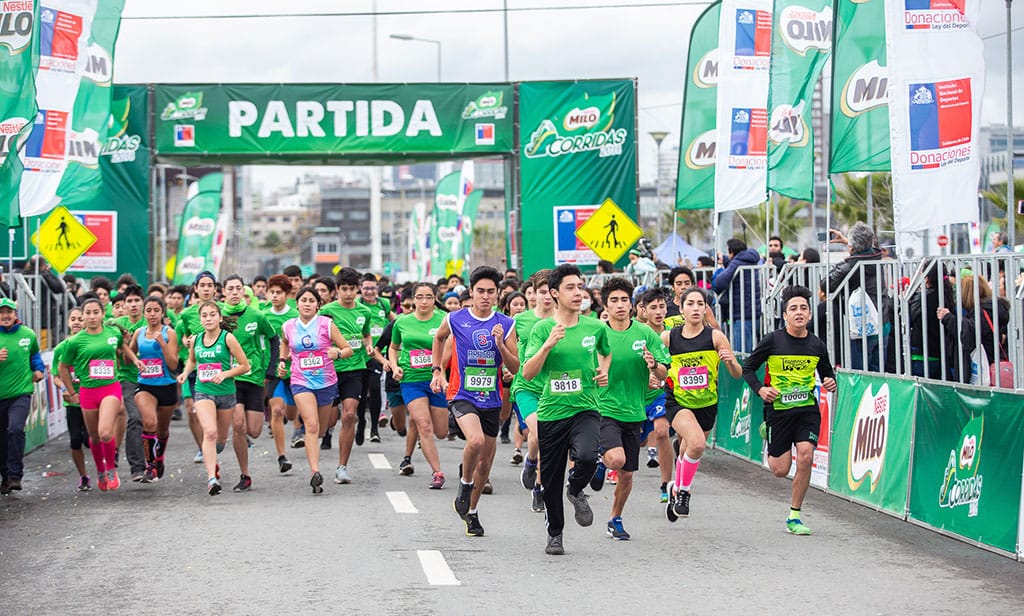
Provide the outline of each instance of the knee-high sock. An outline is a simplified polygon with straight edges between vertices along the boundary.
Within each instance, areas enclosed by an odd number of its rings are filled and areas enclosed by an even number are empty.
[[[104,458],[103,446],[99,443],[90,439],[90,444],[89,448],[92,454],[92,455],[96,469],[97,475],[104,473],[107,468]]]
[[[157,442],[157,436],[155,432],[143,432],[142,435],[146,465],[148,466],[152,466],[156,459],[156,454],[155,449]]]
[[[163,461],[164,458],[169,437],[158,437],[157,440],[154,451],[154,457],[156,461]]]
[[[700,465],[700,459],[693,459],[684,453],[676,462],[676,487],[689,492],[692,485],[693,479]]]
[[[108,470],[113,470],[115,457],[115,442],[113,439],[100,443],[100,449],[102,449],[102,454],[103,458],[106,462],[105,468]]]

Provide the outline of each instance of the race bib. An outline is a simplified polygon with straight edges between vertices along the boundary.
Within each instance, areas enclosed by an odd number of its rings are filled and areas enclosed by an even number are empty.
[[[200,382],[211,382],[216,375],[222,371],[220,364],[210,363],[205,364],[201,364],[198,366],[197,377]]]
[[[113,380],[115,377],[115,362],[112,360],[89,360],[89,378],[97,380]]]
[[[784,393],[778,398],[783,405],[794,405],[808,402],[811,396],[810,392],[806,390],[801,390],[799,391],[795,391]]]
[[[427,349],[415,349],[410,351],[410,364],[412,368],[424,368],[432,366],[432,351]]]
[[[139,372],[139,377],[143,379],[150,379],[162,377],[164,373],[163,366],[163,360],[158,358],[143,358],[141,360],[143,367]]]
[[[694,367],[680,367],[677,377],[678,387],[683,390],[692,390],[707,389],[709,385],[709,374],[707,366],[698,366]]]
[[[496,380],[497,372],[496,368],[468,368],[465,372],[465,383],[464,387],[467,391],[478,392],[493,392],[496,387]]]
[[[379,338],[383,333],[384,328],[380,326],[371,326],[371,336],[374,338]]]
[[[549,381],[549,385],[550,393],[554,395],[569,395],[578,393],[582,391],[582,374],[580,370],[557,373],[552,375]]]
[[[327,353],[323,351],[309,351],[297,353],[296,360],[299,370],[305,372],[319,371],[323,369],[327,360]]]
[[[349,345],[354,351],[359,350],[363,348],[363,342],[362,338],[355,338],[353,339],[348,339],[347,341]]]

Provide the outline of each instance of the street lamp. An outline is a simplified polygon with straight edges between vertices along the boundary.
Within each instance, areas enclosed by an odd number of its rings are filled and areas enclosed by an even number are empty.
[[[442,62],[441,41],[432,39],[420,38],[405,34],[391,34],[389,38],[405,41],[415,41],[429,43],[436,45],[437,49],[437,81],[442,82]]]
[[[665,131],[650,131],[649,134],[656,144],[656,176],[655,180],[656,198],[656,209],[658,213],[656,220],[656,226],[659,238],[658,243],[660,246],[661,240],[660,213],[661,199],[661,180],[660,163],[661,145],[664,139],[668,136],[669,132]],[[675,217],[673,211],[673,235],[675,232]]]

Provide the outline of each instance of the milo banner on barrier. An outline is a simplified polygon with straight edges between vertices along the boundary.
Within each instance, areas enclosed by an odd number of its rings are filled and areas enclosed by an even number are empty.
[[[909,514],[912,519],[1007,552],[1016,552],[1021,494],[1022,460],[1024,453],[1024,419],[1019,394],[936,385],[920,385],[918,393]]]
[[[916,384],[912,381],[838,372],[838,403],[833,418],[833,430],[831,442],[831,473],[827,486],[830,491],[901,516],[905,515],[916,395]]]
[[[718,388],[718,413],[714,433],[715,447],[757,463],[761,463],[764,442],[759,433],[759,427],[764,418],[763,401],[750,388],[743,379],[736,379],[724,368],[719,371]],[[758,373],[760,379],[765,375],[763,366]]]

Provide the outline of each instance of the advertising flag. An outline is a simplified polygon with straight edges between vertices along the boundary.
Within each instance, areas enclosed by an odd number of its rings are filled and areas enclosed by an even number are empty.
[[[24,167],[19,194],[21,216],[43,215],[58,204],[71,205],[93,200],[99,193],[101,185],[99,157],[107,136],[113,81],[113,51],[118,32],[124,0],[49,0],[39,10],[39,63],[35,81],[38,110],[31,133],[21,154]]]
[[[461,179],[461,171],[451,173],[438,181],[435,190],[435,202],[433,208],[429,242],[431,255],[431,260],[430,274],[437,276],[446,275],[449,264],[457,259],[454,251],[460,240],[460,233],[458,229],[458,209],[460,201],[459,194]]]
[[[832,0],[775,0],[774,6],[768,105],[769,112],[767,185],[769,190],[800,200],[814,201],[814,136],[810,120],[813,95],[818,78],[831,52],[832,34]]]
[[[888,95],[889,75],[886,58],[886,44],[884,30],[879,26],[885,22],[885,0],[834,0],[834,42],[832,63],[831,124],[829,173],[890,171],[890,158]]]
[[[452,254],[455,260],[463,262],[457,268],[458,272],[462,270],[464,264],[464,217],[467,200],[473,191],[474,177],[474,161],[463,161],[459,177],[459,184],[457,196],[457,213],[456,228],[458,232],[453,239]]]
[[[772,0],[722,0],[719,41],[719,80],[717,102],[717,156],[715,172],[715,210],[719,212],[751,207],[766,201],[768,119],[767,104],[770,60],[772,41]]]
[[[33,37],[34,26],[38,21],[39,3],[32,0],[24,2],[0,4],[0,23],[7,25],[0,29],[0,204],[0,226],[15,227],[20,226],[18,198],[22,167],[18,151],[24,144],[33,125],[32,119],[36,116],[35,89],[35,71],[38,64],[38,37]]]
[[[890,60],[890,97],[889,108],[895,231],[900,232],[918,231],[942,225],[978,220],[977,189],[980,175],[979,126],[985,67],[982,42],[976,30],[980,9],[980,0],[889,0],[886,4],[887,56]]]
[[[414,210],[410,222],[410,228],[408,238],[408,269],[414,281],[424,280],[427,275],[427,265],[429,261],[429,253],[427,247],[428,230],[427,225],[426,204],[418,201],[414,206]]]
[[[220,172],[203,176],[194,186],[196,190],[185,205],[179,230],[179,240],[173,284],[191,284],[197,274],[205,270],[214,270],[214,250],[216,235],[218,230],[221,211],[223,176]]]
[[[459,225],[462,245],[462,252],[461,257],[464,269],[469,270],[470,257],[472,249],[473,235],[478,208],[483,196],[483,190],[477,190],[470,193],[465,202]]]
[[[717,145],[716,114],[719,55],[718,41],[721,1],[711,4],[698,18],[691,31],[688,53],[686,79],[684,83],[683,108],[680,132],[681,144],[677,176],[676,209],[709,209],[714,207],[714,179]]]

